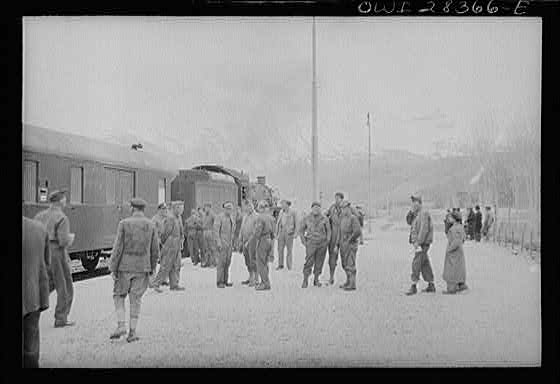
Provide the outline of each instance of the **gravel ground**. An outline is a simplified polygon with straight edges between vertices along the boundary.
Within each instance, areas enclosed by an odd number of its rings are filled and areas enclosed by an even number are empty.
[[[466,243],[467,279],[470,290],[457,295],[442,295],[445,285],[441,278],[446,240],[443,233],[437,232],[430,254],[436,279],[437,294],[421,293],[411,297],[403,295],[409,286],[411,256],[407,243],[408,235],[405,231],[392,229],[387,222],[377,221],[372,235],[358,251],[357,291],[343,292],[337,285],[344,280],[344,272],[338,267],[335,286],[301,288],[301,272],[304,260],[304,250],[299,241],[294,242],[294,270],[271,270],[272,291],[257,292],[239,283],[247,277],[242,254],[233,254],[230,279],[234,284],[233,288],[217,289],[215,285],[216,270],[196,268],[185,258],[180,278],[187,291],[157,294],[149,289],[144,298],[138,329],[139,341],[129,344],[123,339],[111,342],[108,336],[116,325],[112,296],[112,281],[110,275],[75,283],[75,300],[70,317],[78,325],[64,329],[53,329],[53,314],[57,293],[51,295],[51,308],[41,315],[41,352],[40,363],[42,367],[328,367],[351,366],[539,366],[541,361],[540,266],[493,244]],[[328,279],[328,266],[325,262],[322,279]]]

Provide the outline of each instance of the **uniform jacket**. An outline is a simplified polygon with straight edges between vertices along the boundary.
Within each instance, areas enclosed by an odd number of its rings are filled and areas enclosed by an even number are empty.
[[[41,212],[40,212],[35,216],[35,220],[39,221],[46,227],[51,247],[51,251],[55,248],[59,248],[58,252],[66,252],[66,248],[71,245],[70,230],[70,226],[68,218],[63,212],[61,208],[53,206]],[[55,255],[51,255],[51,257]]]
[[[203,215],[202,220],[202,229],[205,230],[213,230],[214,228],[215,220],[215,216],[212,212],[208,212],[210,213]]]
[[[171,213],[166,219],[164,223],[164,229],[161,237],[163,244],[161,251],[161,258],[163,259],[169,257],[176,257],[181,250],[182,250],[184,237],[184,230],[182,221],[181,217],[177,217]]]
[[[411,226],[410,241],[411,244],[428,245],[432,243],[433,239],[433,226],[432,222],[431,217],[428,212],[421,208],[414,219]]]
[[[339,230],[339,234],[338,236],[339,242],[337,243],[338,247],[348,245],[357,247],[359,238],[361,234],[361,227],[358,219],[355,215],[351,214],[346,216],[341,216],[341,220]]]
[[[331,241],[331,237],[333,232],[329,223],[329,219],[322,214],[316,215],[312,213],[304,218],[300,231],[300,236],[311,244],[320,246],[327,245]],[[339,232],[339,225],[335,231]],[[338,232],[336,237],[338,240]]]
[[[330,227],[332,231],[330,242],[336,245],[339,241],[338,237],[339,233],[339,228],[342,212],[342,208],[335,203],[331,205],[331,206],[327,212],[327,217],[329,221]]]
[[[443,279],[447,282],[451,283],[466,282],[466,271],[464,254],[463,250],[463,246],[466,236],[463,226],[459,223],[455,223],[449,230],[447,234],[448,242],[445,257],[443,275]]]
[[[49,306],[49,279],[47,270],[50,266],[50,255],[47,230],[40,222],[23,217],[22,220],[22,311],[22,317],[31,312],[46,310]]]
[[[492,212],[486,214],[484,220],[483,231],[487,232],[491,227],[494,222],[494,217]]]
[[[254,213],[244,215],[240,231],[240,240],[242,245],[250,240],[254,232],[255,228],[256,219],[258,215],[255,211]]]
[[[288,208],[286,212],[283,210],[280,211],[279,216],[276,227],[276,233],[277,237],[280,233],[285,233],[290,236],[294,235],[296,232],[296,223],[297,221],[295,213],[293,210]]]
[[[161,244],[161,235],[163,231],[164,220],[168,216],[157,213],[157,214],[152,217],[152,221],[157,231],[158,238],[159,238]]]
[[[216,218],[214,226],[215,231],[218,241],[218,247],[233,247],[235,239],[235,233],[236,219],[233,215],[229,216],[222,212]]]
[[[260,213],[255,217],[254,225],[253,238],[258,241],[263,238],[274,239],[275,221],[272,215],[267,213]]]
[[[196,230],[197,226],[197,222],[200,221],[198,217],[196,215],[192,215],[186,220],[185,224],[187,233],[193,234]]]
[[[155,270],[159,256],[159,239],[154,225],[150,219],[146,218],[142,212],[135,212],[132,216],[120,221],[118,225],[117,233],[109,263],[109,270],[112,272],[122,271],[127,272],[150,272]]]

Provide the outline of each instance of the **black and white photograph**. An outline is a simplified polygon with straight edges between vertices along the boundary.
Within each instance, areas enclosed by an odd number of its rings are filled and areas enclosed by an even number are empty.
[[[541,150],[543,23],[540,17],[510,16],[459,17],[453,7],[449,17],[398,17],[274,16],[54,16],[22,16],[22,360],[24,368],[167,368],[540,367],[542,363],[541,274]],[[518,2],[518,13],[530,2]],[[360,12],[369,11],[365,1]]]

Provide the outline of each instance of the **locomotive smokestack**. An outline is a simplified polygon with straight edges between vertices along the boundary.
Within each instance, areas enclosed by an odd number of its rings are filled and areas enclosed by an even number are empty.
[[[257,176],[257,184],[265,185],[266,184],[265,181],[265,176]]]

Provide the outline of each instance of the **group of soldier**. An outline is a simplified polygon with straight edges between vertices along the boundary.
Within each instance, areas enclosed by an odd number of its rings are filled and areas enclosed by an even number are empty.
[[[482,238],[488,240],[491,228],[495,221],[494,214],[492,211],[491,206],[486,206],[485,209],[484,219],[479,205],[476,205],[475,208],[469,207],[464,218],[461,212],[460,208],[456,208],[448,209],[446,219],[443,220],[446,223],[445,228],[446,234],[448,229],[448,223],[447,218],[452,212],[456,212],[461,216],[467,240],[472,240],[480,242]]]

